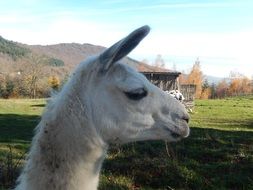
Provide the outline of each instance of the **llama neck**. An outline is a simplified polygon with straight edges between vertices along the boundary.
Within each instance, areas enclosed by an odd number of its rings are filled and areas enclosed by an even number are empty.
[[[98,185],[99,175],[102,163],[106,154],[107,146],[101,139],[93,128],[82,119],[76,117],[79,117],[77,113],[72,113],[64,110],[63,115],[58,116],[51,121],[48,116],[50,112],[43,118],[39,125],[37,134],[33,140],[33,145],[30,152],[28,162],[20,179],[20,183],[16,190],[45,190],[43,189],[52,190],[96,190]]]

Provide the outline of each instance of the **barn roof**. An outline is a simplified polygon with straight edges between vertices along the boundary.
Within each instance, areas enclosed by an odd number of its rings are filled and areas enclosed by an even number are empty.
[[[146,74],[161,75],[173,75],[177,76],[181,74],[181,72],[174,71],[162,72],[154,72],[150,71],[152,72],[146,71],[140,73]]]
[[[153,66],[143,63],[140,62],[137,67],[137,70],[140,72],[158,72],[162,73],[165,72],[169,72],[170,70],[163,68],[155,66]]]
[[[165,75],[174,75],[178,76],[182,73],[176,71],[170,70],[165,68],[154,66],[138,61],[128,57],[124,59],[124,63],[125,62],[129,65],[135,68],[140,72],[144,74],[148,74]]]

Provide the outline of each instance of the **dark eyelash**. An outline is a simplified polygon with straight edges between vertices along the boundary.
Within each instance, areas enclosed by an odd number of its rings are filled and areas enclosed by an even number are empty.
[[[138,88],[140,89],[136,89],[128,92],[124,92],[127,97],[132,100],[139,100],[147,96],[148,93],[147,92],[144,88]]]

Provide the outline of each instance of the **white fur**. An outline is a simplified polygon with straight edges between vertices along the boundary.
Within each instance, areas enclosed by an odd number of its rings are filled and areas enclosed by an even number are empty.
[[[36,129],[36,134],[32,142],[32,146],[26,164],[20,177],[19,178],[16,190],[96,190],[98,185],[99,173],[109,144],[115,142],[120,143],[124,143],[143,140],[149,140],[164,139],[170,141],[176,141],[189,135],[189,128],[186,121],[189,117],[183,105],[149,82],[144,76],[128,66],[119,62],[120,59],[125,56],[146,36],[149,31],[149,27],[144,26],[134,32],[108,49],[100,55],[91,58],[79,64],[69,81],[55,99],[48,106],[39,124]],[[139,89],[146,89],[147,95],[138,100],[133,100],[126,95],[125,92],[135,92]]]
[[[165,91],[165,92],[176,99],[181,102],[183,102],[185,99],[182,93],[178,90],[172,90],[170,91]]]

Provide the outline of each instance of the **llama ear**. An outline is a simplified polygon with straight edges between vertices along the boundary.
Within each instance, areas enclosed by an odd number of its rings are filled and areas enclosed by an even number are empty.
[[[99,57],[99,60],[102,65],[102,71],[107,71],[113,64],[121,59],[131,52],[139,43],[149,32],[150,31],[150,27],[146,25],[147,26],[143,26],[137,29],[131,33],[126,37],[116,43],[109,48],[104,51]]]

